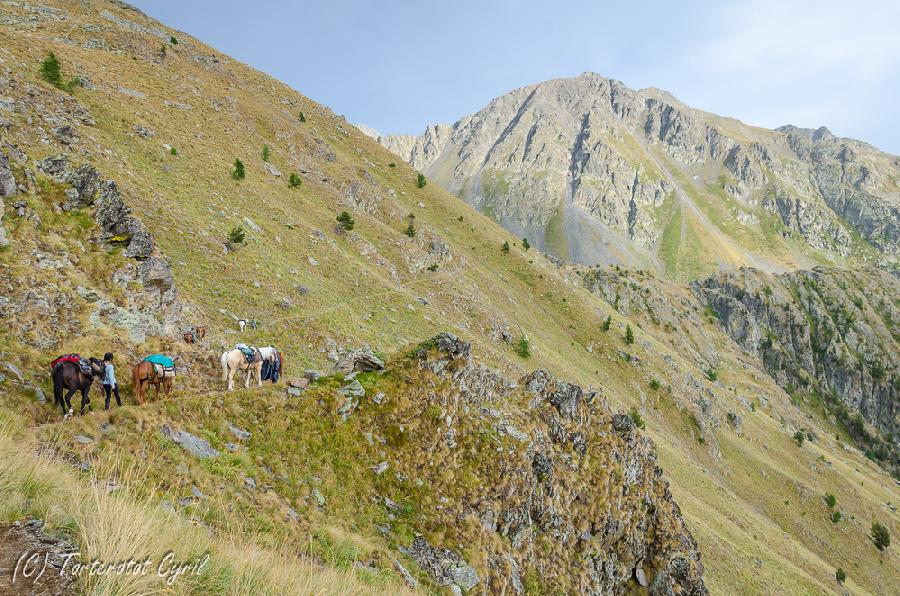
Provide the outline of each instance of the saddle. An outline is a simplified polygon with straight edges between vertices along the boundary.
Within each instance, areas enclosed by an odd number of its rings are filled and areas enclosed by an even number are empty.
[[[246,344],[237,344],[234,348],[242,352],[248,364],[251,364],[262,360],[262,356],[258,349],[254,347],[247,346]]]
[[[78,365],[81,373],[92,377],[94,373],[91,362],[88,358],[82,358],[78,353],[73,353],[60,356],[51,362],[51,371],[55,370],[56,367],[64,363],[70,363]]]
[[[168,378],[174,378],[176,374],[176,368],[172,359],[162,354],[154,354],[147,357],[143,360],[152,363],[155,377],[163,379]]]

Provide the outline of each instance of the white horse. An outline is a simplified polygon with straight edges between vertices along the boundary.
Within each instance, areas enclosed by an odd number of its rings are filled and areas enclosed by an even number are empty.
[[[249,388],[251,375],[255,370],[258,386],[262,386],[261,374],[262,360],[253,363],[249,363],[243,352],[238,349],[233,349],[223,353],[220,359],[223,373],[222,380],[227,382],[227,390],[233,390],[234,386],[234,376],[237,370],[243,370],[247,372],[245,384],[245,388]]]
[[[220,359],[223,372],[222,380],[227,382],[227,390],[233,390],[234,386],[234,375],[239,370],[243,370],[247,372],[245,383],[245,388],[249,388],[251,376],[255,372],[258,387],[262,386],[261,372],[263,361],[267,361],[273,362],[275,358],[275,348],[271,346],[258,348],[262,358],[259,362],[248,363],[246,357],[242,351],[236,348],[223,353]]]

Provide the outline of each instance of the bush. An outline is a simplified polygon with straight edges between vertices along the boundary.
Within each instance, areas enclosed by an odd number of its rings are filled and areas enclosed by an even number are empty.
[[[530,347],[530,343],[527,337],[523,335],[517,342],[515,350],[518,355],[523,358],[528,358],[531,354]]]
[[[797,442],[798,446],[802,446],[803,442],[804,442],[806,437],[802,430],[799,430],[794,433],[793,438],[793,439]]]
[[[179,42],[175,36],[170,36],[170,43],[173,45],[178,45]]]
[[[175,147],[171,147],[170,150],[170,154],[174,156],[178,156],[178,152],[176,148]]]
[[[288,183],[290,188],[297,188],[301,186],[302,182],[301,178],[295,173],[291,173],[289,177]]]
[[[842,568],[838,568],[836,571],[835,575],[836,579],[839,583],[843,583],[846,579],[846,574]]]
[[[873,542],[878,550],[884,551],[890,544],[890,537],[888,529],[878,522],[873,522],[871,528],[871,535]]]
[[[505,254],[509,254],[510,248],[508,241],[504,241],[503,245],[501,247],[501,252]]]
[[[394,162],[390,162],[387,167],[394,168],[396,167],[396,164]]]
[[[354,229],[355,221],[352,217],[347,211],[342,211],[336,218],[340,229],[347,231]]]
[[[81,83],[79,79],[75,78],[71,80],[67,83],[63,80],[61,64],[52,50],[41,63],[41,77],[47,82],[59,89],[70,93]]]
[[[232,172],[232,178],[239,181],[245,179],[245,167],[240,159],[235,159]]]
[[[655,379],[652,379],[649,384],[650,388],[655,391],[660,389],[661,385],[659,381]]]
[[[410,222],[404,232],[404,234],[411,238],[415,237],[416,233],[416,230],[412,222]]]
[[[832,523],[836,523],[840,522],[842,518],[842,514],[838,511],[833,511],[830,517]]]
[[[270,149],[268,145],[264,144],[263,146],[261,155],[264,162],[268,162],[270,158]]]
[[[633,331],[629,323],[626,326],[625,344],[629,345],[633,344],[635,339]]]
[[[833,494],[827,493],[826,492],[825,498],[825,502],[829,508],[834,508],[836,504],[836,498]]]
[[[611,315],[608,315],[606,319],[604,321],[601,327],[602,331],[608,331],[610,330],[611,322]]]
[[[717,380],[717,372],[713,369],[709,369],[705,371],[704,370],[706,377],[707,377],[709,381],[714,382]]]
[[[306,122],[306,118],[303,112],[301,110],[298,115],[298,121],[301,122]]]
[[[636,407],[632,407],[629,412],[629,416],[637,427],[641,429],[645,429],[645,422],[640,413]]]
[[[525,252],[529,250],[531,246],[527,238],[523,238],[522,241],[522,246]]]
[[[417,173],[416,186],[421,189],[425,187],[427,183],[427,181],[425,177],[422,173]]]
[[[238,226],[229,231],[228,236],[228,244],[233,245],[241,245],[245,243],[246,235],[244,230],[242,227]]]
[[[438,265],[435,263],[427,267],[427,270],[431,272],[435,272],[438,268]]]

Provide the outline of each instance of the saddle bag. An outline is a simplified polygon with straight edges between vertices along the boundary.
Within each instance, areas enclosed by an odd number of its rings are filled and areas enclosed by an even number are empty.
[[[172,378],[176,377],[176,370],[175,366],[164,366],[157,363],[153,363],[155,376],[161,379]]]

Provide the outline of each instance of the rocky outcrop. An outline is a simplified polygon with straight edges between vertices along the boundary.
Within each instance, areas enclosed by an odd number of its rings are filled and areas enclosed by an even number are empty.
[[[808,253],[823,251],[842,258],[863,259],[873,248],[882,267],[897,266],[900,242],[900,160],[861,142],[835,137],[823,127],[815,131],[788,126],[769,132],[692,109],[662,90],[650,89],[636,91],[592,72],[575,78],[552,80],[509,92],[452,125],[431,125],[419,137],[377,135],[377,140],[433,179],[541,250],[584,265],[619,263],[643,268],[655,256],[664,261],[671,246],[661,242],[666,226],[679,224],[672,210],[685,205],[692,214],[713,204],[714,222],[697,216],[696,224],[748,251],[738,262],[777,263],[778,253],[770,250],[773,225],[782,236],[802,239]],[[862,237],[868,248],[852,241],[854,231]],[[712,248],[707,261],[718,262],[721,256]],[[665,261],[656,265],[671,274]],[[759,242],[747,242],[748,232]]]
[[[538,370],[514,382],[472,360],[470,345],[445,332],[416,349],[410,357],[423,376],[415,384],[429,389],[417,393],[428,401],[416,409],[442,412],[434,435],[419,435],[394,457],[403,462],[442,461],[441,469],[423,477],[439,495],[448,495],[431,521],[438,529],[453,520],[469,519],[468,552],[481,545],[477,558],[463,560],[453,545],[440,545],[423,536],[403,550],[440,584],[455,585],[467,590],[478,584],[488,593],[523,593],[526,572],[540,577],[540,584],[569,593],[596,594],[620,593],[643,584],[655,594],[706,594],[699,551],[682,518],[657,461],[652,442],[637,429],[629,415],[611,413],[603,396]],[[477,437],[498,436],[498,442],[489,441],[490,457],[460,458],[459,449],[480,449]],[[398,418],[411,421],[412,412],[396,412]],[[465,484],[448,480],[461,475],[464,466]],[[398,475],[408,473],[399,463]]]
[[[716,312],[726,332],[745,349],[759,356],[769,373],[786,389],[812,391],[824,400],[835,400],[861,414],[863,418],[894,441],[893,460],[900,441],[900,412],[897,406],[898,372],[896,355],[900,352],[896,324],[900,317],[896,299],[900,292],[900,282],[890,274],[874,269],[844,270],[817,268],[813,270],[773,275],[750,269],[721,273],[693,284],[694,292]]]

